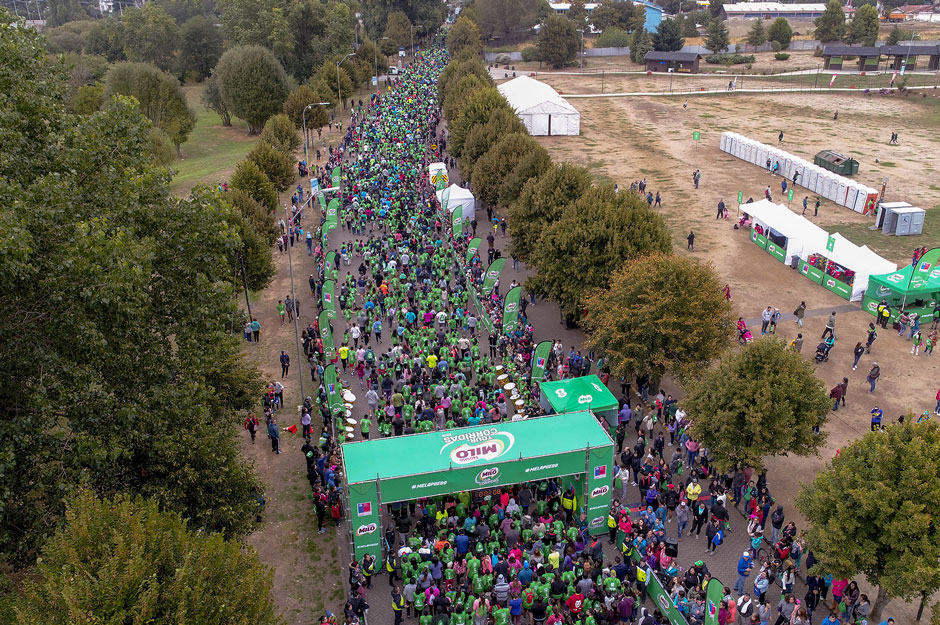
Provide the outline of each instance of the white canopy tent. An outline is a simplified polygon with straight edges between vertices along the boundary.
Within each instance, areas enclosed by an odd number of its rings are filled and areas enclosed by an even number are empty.
[[[498,91],[504,96],[520,118],[530,135],[537,136],[557,135],[576,136],[580,134],[580,113],[564,99],[550,86],[527,76],[520,76],[498,86]]]
[[[475,217],[475,199],[473,195],[469,190],[452,183],[447,189],[436,191],[437,199],[441,201],[444,193],[449,192],[447,209],[450,214],[459,206],[463,207],[463,219],[472,221]]]
[[[830,236],[836,241],[831,252],[824,247],[812,250],[830,261],[837,264],[846,269],[854,272],[854,281],[851,286],[852,292],[850,299],[854,301],[860,300],[867,289],[869,276],[890,273],[897,270],[897,265],[881,257],[866,246],[857,246],[839,233],[834,233]]]
[[[768,240],[785,249],[785,255],[784,262],[789,264],[793,256],[803,258],[804,249],[814,251],[824,247],[828,238],[828,233],[818,226],[784,206],[763,199],[752,203],[741,204],[738,209],[743,213],[747,213],[754,223],[761,225]]]

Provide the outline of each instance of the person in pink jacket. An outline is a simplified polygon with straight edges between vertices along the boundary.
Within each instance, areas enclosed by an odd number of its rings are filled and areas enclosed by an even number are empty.
[[[694,465],[695,461],[697,458],[700,447],[700,443],[690,438],[685,445],[688,453],[687,458],[687,463],[690,470]]]

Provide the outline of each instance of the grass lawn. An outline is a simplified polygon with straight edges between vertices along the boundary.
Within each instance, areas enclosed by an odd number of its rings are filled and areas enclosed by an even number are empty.
[[[868,223],[848,223],[827,227],[832,232],[838,232],[857,245],[865,245],[884,257],[897,263],[901,266],[908,262],[915,247],[925,245],[932,247],[925,237],[934,237],[936,232],[940,232],[940,205],[926,209],[923,236],[891,236],[882,234],[881,230],[871,230]],[[889,201],[893,199],[889,187]]]
[[[232,126],[227,128],[221,125],[221,119],[215,112],[205,109],[200,100],[205,85],[189,85],[184,88],[189,105],[196,114],[197,120],[196,125],[187,142],[181,146],[182,157],[170,165],[175,171],[172,189],[177,195],[187,195],[194,186],[200,183],[214,185],[227,179],[231,174],[237,161],[250,151],[255,144],[256,136],[247,135],[247,125],[242,121],[232,117]]]

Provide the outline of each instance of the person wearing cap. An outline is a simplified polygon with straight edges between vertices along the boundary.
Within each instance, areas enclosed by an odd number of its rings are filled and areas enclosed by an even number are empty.
[[[745,588],[745,584],[749,575],[753,568],[753,562],[749,551],[744,551],[737,564],[737,569],[738,577],[734,585],[733,590],[740,595],[743,594]]]
[[[685,501],[681,501],[676,510],[678,540],[681,541],[684,530],[688,526],[690,517],[689,509]]]
[[[702,489],[698,482],[697,478],[693,477],[691,481],[688,485],[686,489],[686,497],[689,501],[689,505],[694,507],[695,502],[696,502],[701,494]]]

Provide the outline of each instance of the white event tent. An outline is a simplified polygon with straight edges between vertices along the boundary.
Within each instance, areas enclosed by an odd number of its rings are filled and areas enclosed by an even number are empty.
[[[580,113],[564,99],[549,85],[526,76],[520,76],[498,86],[498,90],[507,100],[516,112],[530,134],[534,136],[557,136],[561,135],[576,136],[580,134]]]
[[[439,201],[442,201],[444,193],[449,192],[447,209],[450,214],[459,206],[463,207],[463,219],[472,221],[475,217],[475,198],[469,190],[452,183],[447,189],[437,191],[436,195]]]

